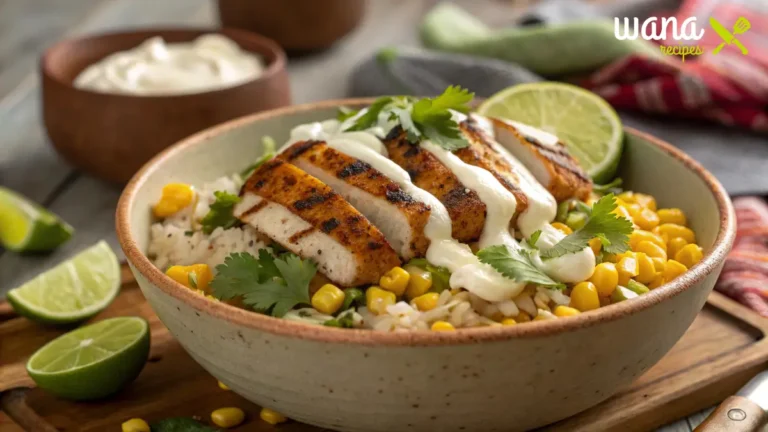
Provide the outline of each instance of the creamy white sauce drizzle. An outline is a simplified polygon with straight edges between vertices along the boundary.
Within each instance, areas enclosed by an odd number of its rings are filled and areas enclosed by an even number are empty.
[[[238,85],[257,78],[263,73],[264,65],[257,55],[243,50],[229,38],[216,34],[206,34],[191,42],[166,44],[161,37],[150,38],[138,46],[130,50],[115,53],[88,67],[78,75],[74,82],[75,87],[106,93],[116,93],[138,95],[174,95],[204,92]]]

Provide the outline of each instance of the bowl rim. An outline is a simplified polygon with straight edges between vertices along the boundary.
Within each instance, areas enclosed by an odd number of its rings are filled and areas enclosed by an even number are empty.
[[[371,104],[373,98],[332,100],[286,107],[246,116],[223,123],[195,134],[171,146],[157,155],[140,169],[129,182],[121,195],[116,212],[116,225],[118,239],[130,265],[159,290],[198,311],[237,326],[266,332],[271,334],[320,342],[341,343],[371,346],[431,346],[458,345],[546,336],[575,331],[637,313],[672,297],[679,295],[706,277],[723,262],[735,238],[735,214],[729,197],[722,185],[697,162],[670,144],[637,130],[625,127],[626,133],[640,137],[679,161],[688,169],[692,171],[706,184],[716,200],[720,215],[719,230],[712,248],[701,261],[675,280],[635,299],[604,307],[562,320],[548,320],[529,323],[523,326],[509,326],[468,328],[450,332],[435,332],[427,330],[415,330],[400,332],[383,332],[366,329],[342,329],[286,320],[249,311],[221,302],[209,300],[168,277],[152,263],[139,248],[130,231],[130,216],[136,194],[151,174],[158,170],[161,163],[190,148],[204,144],[212,137],[231,131],[247,124],[285,115],[343,106]]]
[[[282,47],[275,41],[265,36],[245,29],[230,27],[209,28],[203,27],[190,27],[173,26],[169,27],[152,27],[123,31],[110,31],[62,39],[46,49],[40,57],[39,66],[42,75],[47,79],[72,91],[103,97],[123,98],[127,100],[166,100],[183,99],[195,97],[204,97],[230,91],[237,91],[259,82],[268,81],[287,69],[287,56]],[[221,34],[231,39],[240,46],[243,50],[263,56],[264,55],[244,48],[238,43],[242,40],[248,40],[264,47],[274,56],[274,61],[268,64],[257,78],[248,80],[233,86],[193,93],[141,95],[122,93],[102,92],[74,86],[74,81],[60,79],[59,74],[52,70],[51,58],[54,54],[68,46],[75,46],[83,43],[131,35],[148,34],[147,39],[165,33],[201,33],[197,37],[207,34]],[[108,56],[119,52],[111,49]]]

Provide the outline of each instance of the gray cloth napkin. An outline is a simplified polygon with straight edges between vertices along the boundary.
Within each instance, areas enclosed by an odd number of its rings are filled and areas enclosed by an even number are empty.
[[[444,53],[415,48],[390,48],[363,62],[351,74],[349,90],[351,96],[360,97],[396,94],[435,95],[451,84],[457,84],[472,90],[480,97],[487,97],[502,89],[517,84],[543,80],[538,75],[518,66],[504,61],[461,54]],[[690,121],[650,116],[640,113],[620,112],[624,124],[656,136],[678,147],[699,161],[717,177],[732,195],[753,194],[768,195],[768,176],[763,173],[768,165],[768,139],[745,130],[725,127],[700,121]],[[521,23],[542,23],[601,17],[623,16],[644,18],[657,10],[675,8],[680,3],[674,0],[628,0],[617,6],[594,6],[578,0],[554,0],[541,3],[524,14]]]

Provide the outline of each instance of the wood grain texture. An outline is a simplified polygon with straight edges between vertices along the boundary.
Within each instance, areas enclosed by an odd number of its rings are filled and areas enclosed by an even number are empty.
[[[666,357],[627,389],[597,407],[545,429],[553,431],[600,431],[605,430],[644,431],[684,414],[694,412],[704,406],[729,394],[750,377],[743,372],[768,360],[768,340],[764,339],[768,324],[751,312],[714,292],[707,305],[687,333]],[[239,406],[248,413],[249,422],[236,430],[272,430],[266,424],[257,420],[259,408],[231,392],[221,391],[216,385],[216,381],[186,354],[153,313],[125,266],[123,272],[124,285],[119,298],[94,321],[114,316],[137,315],[147,318],[151,324],[152,346],[149,362],[138,379],[120,394],[106,400],[87,404],[66,402],[37,389],[5,391],[0,398],[0,406],[21,424],[38,426],[40,419],[60,430],[96,431],[117,430],[121,422],[136,416],[152,421],[171,416],[198,416],[205,418],[214,409],[224,406]],[[0,323],[0,391],[15,388],[27,380],[23,365],[26,358],[45,342],[57,336],[62,331],[41,327],[22,318],[10,318]],[[281,430],[313,432],[319,429],[295,423],[281,425]],[[689,431],[687,424],[682,420],[664,431]],[[708,344],[701,344],[701,340],[713,340]],[[0,414],[0,425],[6,420]]]

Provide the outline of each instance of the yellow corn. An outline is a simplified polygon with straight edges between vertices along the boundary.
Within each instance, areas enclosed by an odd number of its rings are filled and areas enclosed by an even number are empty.
[[[216,410],[211,413],[211,420],[216,425],[223,428],[231,428],[239,425],[245,420],[245,414],[242,409],[234,407],[227,407],[225,408],[221,408]]]
[[[286,422],[287,418],[281,414],[275,411],[268,408],[262,408],[260,414],[260,418],[264,421],[272,425],[276,425],[277,424]]]
[[[204,291],[207,295],[209,284],[213,277],[211,270],[207,264],[195,264],[188,266],[172,266],[166,270],[166,275],[185,286],[189,288]]]
[[[681,209],[677,208],[669,208],[667,209],[660,209],[657,213],[660,219],[660,223],[665,224],[669,223],[683,226],[687,226],[687,220],[685,215]]]
[[[617,206],[612,212],[613,213],[620,217],[623,217],[629,220],[629,221],[633,221],[633,219],[629,211],[628,211],[626,207],[621,206]]]
[[[562,223],[558,222],[553,222],[552,221],[551,226],[558,230],[567,235],[572,234],[572,229],[568,226]]]
[[[657,211],[657,205],[654,197],[646,194],[638,193],[634,193],[635,202],[643,207],[648,209],[652,211]]]
[[[150,427],[146,421],[142,419],[138,418],[134,418],[124,422],[121,426],[122,432],[150,432]]]
[[[406,289],[406,297],[412,300],[428,292],[431,287],[433,282],[431,273],[419,267],[411,265],[404,268],[410,274],[408,285]]]
[[[663,274],[662,272],[658,272],[654,278],[647,286],[651,289],[655,289],[664,284],[664,279]]]
[[[670,238],[680,237],[684,239],[689,243],[696,243],[695,234],[691,229],[681,225],[670,223],[664,223],[655,228],[652,232],[656,233],[661,236],[666,235]]]
[[[681,248],[674,256],[675,260],[679,262],[689,268],[699,262],[703,257],[703,249],[696,244],[688,244]]]
[[[574,286],[570,296],[571,297],[570,306],[577,309],[582,312],[599,308],[600,304],[598,293],[595,285],[591,282],[581,282]]]
[[[519,323],[529,322],[532,320],[531,316],[527,313],[523,311],[520,311],[518,315],[514,319]]]
[[[670,281],[674,279],[682,274],[687,271],[687,267],[681,263],[675,260],[669,259],[666,264],[663,275],[665,281]]]
[[[661,258],[665,260],[667,259],[666,249],[656,244],[646,240],[638,242],[633,250],[636,252],[643,253],[652,258]]]
[[[563,317],[574,316],[580,314],[580,311],[574,308],[566,306],[560,305],[555,308],[554,313],[557,317]]]
[[[404,293],[409,283],[410,275],[406,270],[400,267],[394,267],[380,278],[380,287],[393,293],[397,296],[402,296]]]
[[[643,230],[651,230],[655,228],[660,224],[660,220],[657,214],[653,211],[647,208],[642,208],[633,218],[635,223]]]
[[[627,203],[623,205],[627,210],[634,220],[636,216],[640,213],[643,208],[643,207],[638,204],[634,203]]]
[[[434,309],[437,305],[439,294],[433,292],[429,292],[417,297],[412,300],[413,306],[414,304],[419,311],[428,311]]]
[[[669,239],[666,249],[667,249],[667,256],[670,258],[674,258],[679,250],[680,250],[689,243],[684,238],[678,237],[674,237]]]
[[[666,264],[667,259],[666,258],[654,257],[650,257],[653,262],[655,271],[658,273],[663,272],[664,269]]]
[[[176,213],[191,204],[194,198],[194,191],[190,185],[181,183],[170,183],[163,187],[160,199],[153,209],[154,215],[159,218],[166,218]]]
[[[450,323],[445,321],[437,321],[432,324],[431,329],[433,331],[454,331],[455,327]]]
[[[507,326],[516,325],[517,323],[517,321],[515,319],[511,318],[506,318],[501,321],[501,323],[502,325]]]
[[[636,257],[638,268],[638,273],[635,279],[638,282],[645,284],[650,283],[656,276],[657,272],[655,268],[655,265],[651,258],[644,253],[640,252],[636,254],[637,258]]]
[[[366,291],[366,305],[369,311],[376,315],[386,313],[386,308],[391,305],[395,304],[396,300],[396,295],[392,292],[380,288],[376,286],[371,286]]]
[[[636,257],[629,256],[625,256],[619,260],[617,265],[617,269],[619,277],[619,285],[625,286],[628,283],[629,279],[633,278],[637,276],[639,272],[639,268],[638,261]]]
[[[311,297],[311,305],[319,312],[329,315],[335,314],[341,307],[345,298],[344,292],[333,284],[325,284]]]
[[[598,238],[594,238],[589,241],[589,245],[592,250],[594,254],[598,254],[602,248],[602,244],[601,242]]]
[[[610,296],[618,284],[619,276],[615,264],[607,262],[603,262],[596,266],[592,275],[589,280],[589,281],[593,283],[597,290],[599,296]]]
[[[220,389],[227,391],[231,390],[230,389],[227,385],[220,381],[218,381],[218,385]]]
[[[643,230],[634,230],[629,237],[629,242],[631,250],[635,250],[638,244],[643,241],[648,241],[661,247],[666,248],[666,244],[661,236],[649,231]]]

